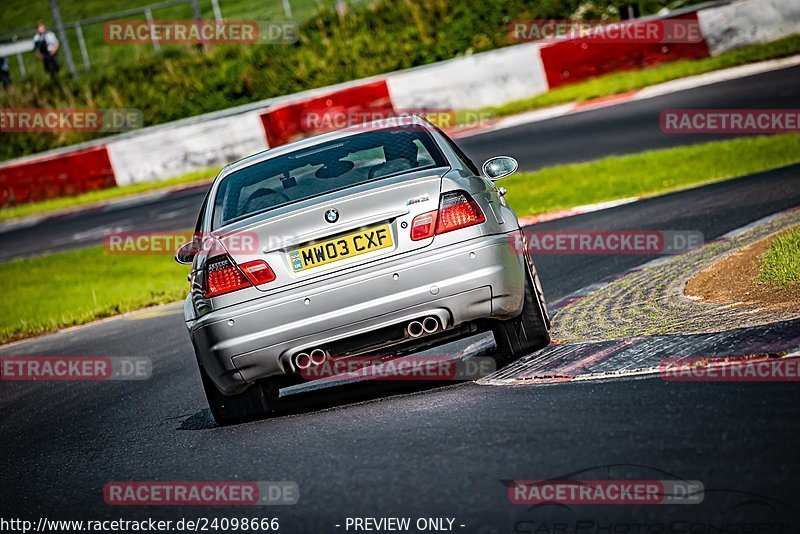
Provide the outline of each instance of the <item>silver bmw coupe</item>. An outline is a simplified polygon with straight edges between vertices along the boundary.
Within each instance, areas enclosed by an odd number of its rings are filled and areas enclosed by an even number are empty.
[[[491,158],[479,170],[447,135],[421,117],[407,116],[361,125],[299,141],[245,158],[224,168],[212,184],[201,209],[193,240],[177,250],[176,261],[191,265],[191,290],[183,309],[211,412],[218,423],[227,424],[270,413],[282,385],[300,381],[302,371],[332,359],[376,356],[390,359],[481,332],[493,331],[499,360],[504,363],[549,344],[549,319],[535,267],[527,253],[517,217],[493,182],[516,171],[517,161],[508,157]]]

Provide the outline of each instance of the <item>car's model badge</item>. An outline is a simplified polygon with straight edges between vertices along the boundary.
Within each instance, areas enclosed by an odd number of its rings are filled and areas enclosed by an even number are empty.
[[[337,222],[339,218],[339,214],[338,210],[334,209],[328,209],[330,210],[326,211],[324,216],[325,220],[329,223],[333,223]]]
[[[426,194],[420,196],[408,199],[406,205],[411,205],[427,201],[431,198]]]

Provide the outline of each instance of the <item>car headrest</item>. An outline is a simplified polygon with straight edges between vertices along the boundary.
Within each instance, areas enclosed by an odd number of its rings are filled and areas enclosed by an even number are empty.
[[[315,172],[315,177],[325,179],[338,177],[352,170],[355,166],[355,162],[344,160],[337,160],[335,161],[326,163],[326,164]]]
[[[285,203],[290,200],[289,199],[286,194],[274,190],[270,188],[259,188],[249,196],[240,213],[240,214],[244,214],[261,210],[270,207]]]
[[[398,158],[372,167],[369,171],[369,177],[370,179],[397,173],[414,168],[415,166],[411,161],[405,158]]]

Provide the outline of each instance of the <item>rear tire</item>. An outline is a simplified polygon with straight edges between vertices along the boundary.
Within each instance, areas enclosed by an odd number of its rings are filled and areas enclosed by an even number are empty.
[[[515,318],[504,321],[498,321],[492,329],[497,347],[497,360],[498,366],[508,363],[550,344],[549,320],[543,295],[529,265],[526,260],[526,275],[524,300],[522,312]]]
[[[272,405],[277,397],[274,390],[270,386],[269,382],[254,384],[242,393],[231,395],[225,395],[220,392],[201,365],[199,367],[204,389],[211,413],[216,423],[222,426],[268,416],[272,410]]]

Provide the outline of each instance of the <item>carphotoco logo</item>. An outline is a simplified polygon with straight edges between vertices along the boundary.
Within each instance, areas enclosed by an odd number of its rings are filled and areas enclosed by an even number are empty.
[[[103,381],[126,380],[142,380],[149,379],[152,373],[152,364],[150,359],[146,357],[69,356],[8,356],[0,358],[0,380],[7,381]]]
[[[105,109],[60,109],[6,108],[0,110],[0,132],[122,132],[138,129],[144,127],[142,111],[136,109],[109,108]]]
[[[104,27],[104,39],[109,44],[249,44],[291,44],[297,41],[299,36],[298,23],[291,21],[279,22],[244,20],[199,21],[189,20],[132,21],[117,20],[107,22]]]
[[[105,504],[113,506],[237,506],[294,505],[299,501],[299,487],[296,482],[288,481],[265,482],[227,481],[115,481],[106,483],[103,491]]]

